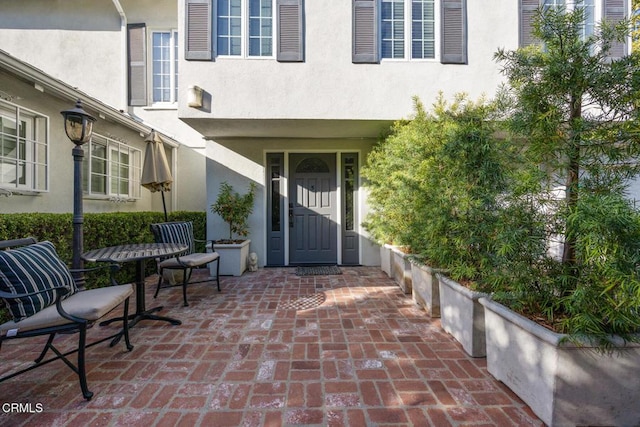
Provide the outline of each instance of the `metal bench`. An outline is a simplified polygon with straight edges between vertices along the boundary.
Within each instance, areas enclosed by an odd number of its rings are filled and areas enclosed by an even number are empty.
[[[123,285],[117,284],[112,273],[110,277],[112,286],[88,290],[78,290],[69,269],[58,257],[51,242],[38,242],[33,238],[0,241],[0,296],[14,318],[0,325],[0,348],[4,341],[46,335],[50,335],[44,348],[32,365],[1,377],[2,382],[38,367],[60,359],[78,375],[83,397],[89,401],[94,394],[88,389],[85,365],[85,349],[108,340],[114,336],[106,337],[91,343],[86,343],[87,328],[101,318],[123,303],[123,332],[126,348],[130,351],[133,347],[129,341],[128,326],[128,312],[129,298],[133,291],[131,284]],[[78,333],[78,345],[76,349],[63,353],[56,348],[53,343],[55,336],[60,333]],[[90,271],[106,267],[117,271],[118,265],[108,265],[102,267],[72,271]],[[67,356],[77,352],[77,363],[73,364]],[[44,360],[49,349],[56,355]]]

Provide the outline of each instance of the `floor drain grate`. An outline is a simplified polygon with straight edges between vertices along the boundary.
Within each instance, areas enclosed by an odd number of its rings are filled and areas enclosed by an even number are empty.
[[[324,303],[326,299],[325,293],[314,293],[314,294],[303,296],[287,302],[280,304],[279,308],[284,309],[306,310],[318,307]]]

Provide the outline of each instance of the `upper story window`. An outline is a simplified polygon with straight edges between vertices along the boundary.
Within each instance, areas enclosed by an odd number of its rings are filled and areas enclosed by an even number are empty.
[[[598,23],[605,20],[612,24],[619,22],[630,15],[630,4],[629,0],[520,0],[520,45],[525,46],[538,43],[532,36],[532,22],[536,12],[539,7],[548,8],[560,8],[570,11],[578,7],[583,8],[585,20],[581,30],[584,38],[591,36],[595,33]],[[614,43],[610,51],[611,58],[619,58],[629,53],[629,44],[627,40],[622,42]]]
[[[302,0],[185,0],[185,59],[210,61],[215,57],[264,58],[275,58],[281,62],[300,62],[304,60],[304,31],[303,26],[304,4]]]
[[[47,191],[49,187],[48,169],[49,165],[48,146],[48,117],[5,101],[0,101],[0,187],[12,191]]]
[[[272,57],[273,53],[273,0],[217,0],[217,55],[224,56]]]
[[[353,0],[353,31],[352,62],[357,63],[377,63],[382,59],[439,59],[441,63],[460,64],[467,64],[467,33],[466,0]]]
[[[548,8],[556,8],[558,9],[563,8],[566,10],[573,10],[577,7],[580,7],[584,9],[584,13],[585,19],[582,31],[583,38],[586,38],[594,34],[595,30],[596,20],[601,18],[596,16],[596,0],[582,0],[578,6],[575,1],[557,0],[543,0],[543,7]]]
[[[145,23],[127,25],[127,27],[128,91],[128,103],[132,106],[146,106],[151,104],[157,106],[170,106],[174,109],[178,98],[178,30],[155,30],[148,33]]]
[[[435,0],[381,0],[381,54],[382,58],[402,59],[406,58],[415,59],[435,58],[436,52],[436,37],[435,33],[436,19]]]
[[[151,36],[152,52],[152,82],[153,103],[173,103],[177,102],[178,72],[178,33],[175,29],[170,31],[153,31]]]
[[[83,164],[83,187],[86,194],[93,196],[99,196],[129,199],[140,198],[141,151],[116,140],[101,135],[93,134],[90,143],[85,146],[85,160]]]

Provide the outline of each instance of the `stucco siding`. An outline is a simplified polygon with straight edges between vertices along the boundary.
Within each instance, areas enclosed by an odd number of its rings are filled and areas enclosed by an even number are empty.
[[[73,161],[72,150],[74,145],[65,134],[61,112],[74,107],[73,102],[61,99],[39,91],[31,85],[0,70],[0,90],[4,98],[21,107],[29,109],[48,117],[49,138],[48,143],[49,191],[33,194],[14,194],[8,197],[0,197],[0,213],[44,212],[59,213],[73,212]],[[111,201],[106,198],[100,200],[89,198],[83,199],[84,212],[143,211],[151,210],[152,206],[151,194],[146,190],[142,190],[140,199],[124,203]],[[114,138],[144,152],[145,146],[144,138],[136,131],[113,122],[98,118],[94,126],[94,133]],[[100,117],[98,112],[88,110],[90,114]],[[85,147],[85,157],[88,154]]]
[[[383,60],[378,64],[353,64],[351,58],[351,2],[335,1],[325,2],[305,2],[305,61],[298,63],[283,63],[270,59],[216,57],[214,61],[181,61],[181,91],[189,85],[200,85],[211,97],[210,110],[199,110],[187,107],[183,98],[179,110],[180,117],[249,119],[391,120],[405,117],[412,112],[412,96],[416,95],[429,105],[441,90],[450,96],[457,92],[466,92],[475,98],[483,94],[492,95],[502,79],[493,55],[498,47],[516,48],[518,36],[518,13],[517,2],[503,0],[495,1],[490,8],[484,2],[468,1],[468,44],[469,60],[467,65],[443,65],[437,60]]]

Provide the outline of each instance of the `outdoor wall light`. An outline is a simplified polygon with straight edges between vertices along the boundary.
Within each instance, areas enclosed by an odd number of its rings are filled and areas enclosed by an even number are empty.
[[[81,257],[83,250],[83,214],[82,197],[83,193],[82,184],[82,163],[84,155],[82,145],[90,140],[92,133],[93,124],[97,119],[84,111],[80,100],[77,100],[75,108],[61,112],[64,118],[64,125],[65,131],[68,137],[75,145],[72,151],[74,162],[74,191],[73,226],[72,257],[72,269],[82,269],[84,265],[83,261]],[[84,288],[85,280],[83,273],[78,272],[73,274],[78,288]]]
[[[82,108],[81,100],[77,100],[75,108],[61,112],[64,118],[65,131],[69,139],[77,145],[83,144],[89,141],[91,137],[93,123],[97,120]]]
[[[201,108],[203,104],[203,89],[198,86],[188,86],[187,100],[188,106],[194,108]]]

